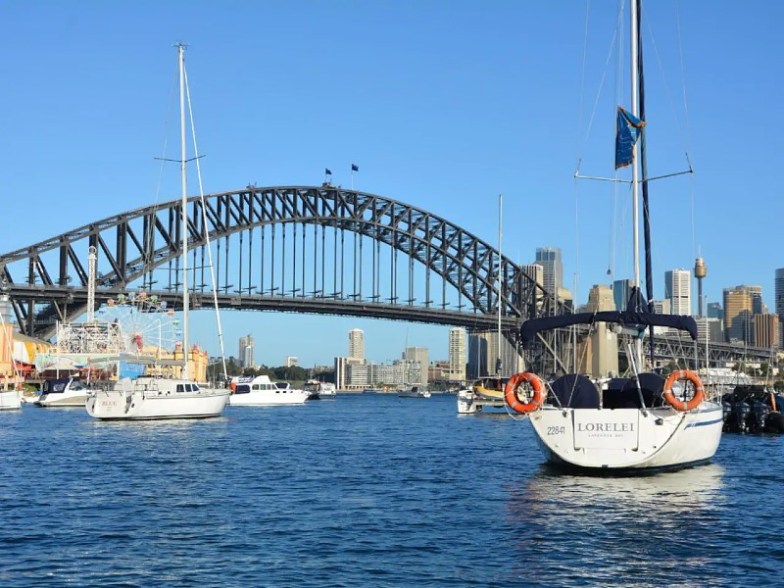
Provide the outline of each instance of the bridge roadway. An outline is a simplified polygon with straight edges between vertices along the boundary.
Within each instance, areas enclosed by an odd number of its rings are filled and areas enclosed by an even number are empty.
[[[473,331],[496,330],[500,306],[502,332],[512,342],[525,319],[568,311],[528,275],[525,268],[502,255],[487,242],[437,215],[392,199],[324,184],[320,186],[247,187],[241,190],[187,199],[187,226],[182,227],[182,205],[180,199],[120,213],[0,256],[1,290],[8,294],[12,312],[22,333],[47,340],[55,333],[57,321],[73,320],[87,310],[89,274],[88,248],[97,250],[95,302],[97,306],[123,294],[142,291],[156,295],[172,309],[181,308],[181,231],[187,230],[191,297],[194,307],[211,305],[210,257],[213,265],[219,307],[232,309],[344,315],[461,326]],[[713,344],[710,352],[717,356],[758,357],[760,352]]]

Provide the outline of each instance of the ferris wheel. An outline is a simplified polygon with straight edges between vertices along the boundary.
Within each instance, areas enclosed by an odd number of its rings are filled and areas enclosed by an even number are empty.
[[[95,312],[96,319],[104,324],[117,325],[120,333],[119,341],[120,351],[137,354],[153,348],[166,352],[172,352],[177,344],[182,341],[182,328],[179,320],[172,309],[167,308],[167,304],[154,295],[149,295],[145,291],[119,295],[116,299],[111,299]]]

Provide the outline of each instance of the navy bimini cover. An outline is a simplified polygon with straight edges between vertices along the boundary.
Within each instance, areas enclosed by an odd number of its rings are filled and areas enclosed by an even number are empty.
[[[591,313],[580,313],[533,319],[524,322],[521,328],[521,337],[523,344],[529,344],[534,341],[538,332],[579,324],[592,324],[597,322],[616,323],[629,328],[636,328],[641,335],[650,326],[668,327],[689,332],[693,340],[697,340],[697,324],[693,317],[680,315],[655,314],[626,310],[628,311],[603,311]]]

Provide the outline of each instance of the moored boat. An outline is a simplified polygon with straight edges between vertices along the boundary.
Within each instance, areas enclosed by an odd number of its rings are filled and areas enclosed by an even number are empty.
[[[0,410],[13,410],[21,408],[21,403],[22,403],[20,390],[12,389],[10,390],[0,390]]]
[[[309,395],[308,391],[291,387],[288,382],[274,382],[266,375],[259,375],[249,380],[241,379],[233,383],[233,391],[229,399],[229,406],[266,406],[289,405],[300,405],[305,403]]]
[[[41,388],[40,395],[34,400],[33,404],[40,407],[84,407],[89,395],[91,391],[79,378],[69,377],[64,378],[50,379],[44,381]]]
[[[142,376],[135,379],[124,378],[118,382],[113,390],[92,393],[85,405],[88,414],[96,419],[114,420],[185,419],[216,417],[221,414],[228,401],[230,389],[203,387],[191,377],[188,353],[183,351],[179,378],[174,371],[170,377],[154,377]],[[185,99],[187,79],[185,72],[184,46],[181,42],[177,45],[179,81],[181,149],[179,162],[181,174],[181,227],[189,227],[186,170],[188,160],[186,152]],[[181,349],[188,350],[188,326],[190,303],[188,277],[188,245],[189,231],[182,228],[180,259],[183,327]],[[218,331],[222,331],[218,314]]]
[[[105,420],[149,420],[182,418],[195,419],[219,416],[228,401],[229,389],[205,387],[189,379],[140,377],[132,380],[127,377],[118,382],[113,390],[92,392],[85,405],[89,415],[95,418]]]
[[[641,0],[632,0],[630,13],[631,49],[631,111],[618,107],[616,119],[616,169],[631,165],[632,239],[634,277],[631,295],[625,310],[602,310],[532,319],[523,323],[519,334],[524,346],[531,352],[529,366],[536,365],[540,373],[545,373],[544,348],[552,349],[545,337],[557,338],[565,327],[575,329],[568,334],[576,335],[578,327],[616,343],[622,337],[626,343],[628,369],[624,378],[591,379],[582,373],[566,373],[546,382],[533,371],[520,372],[511,377],[505,388],[505,401],[511,410],[528,416],[539,445],[549,463],[599,473],[645,473],[662,469],[678,469],[711,461],[716,452],[722,435],[722,407],[716,396],[706,390],[697,372],[687,369],[673,369],[669,374],[646,371],[641,342],[648,335],[652,340],[655,327],[673,330],[697,340],[697,322],[690,316],[656,314],[640,293],[640,265],[638,241],[639,196],[642,186],[648,299],[652,298],[651,250],[648,217],[648,179],[645,164],[645,117],[640,34]],[[686,358],[671,357],[672,365],[685,365]],[[637,156],[639,140],[641,157]]]
[[[397,392],[398,397],[407,398],[430,398],[431,394],[429,390],[420,386],[411,386],[413,387],[400,390]]]

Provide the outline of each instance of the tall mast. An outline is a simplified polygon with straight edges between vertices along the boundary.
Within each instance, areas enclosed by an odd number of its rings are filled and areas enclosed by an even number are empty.
[[[501,342],[502,292],[502,281],[501,277],[502,259],[501,255],[502,237],[502,194],[499,193],[498,206],[499,219],[498,220],[498,268],[497,273],[498,295],[498,311],[497,346],[496,375],[500,375],[502,367]]]
[[[639,295],[640,283],[639,236],[639,167],[637,155],[637,141],[632,144],[632,188],[633,234],[634,286]],[[639,117],[638,76],[638,9],[637,0],[631,0],[630,5],[631,79],[631,107],[633,116]],[[641,369],[642,361],[642,341],[636,337],[635,342],[635,359],[637,370]]]
[[[188,232],[187,225],[187,190],[186,167],[186,139],[185,106],[185,95],[184,44],[180,43],[177,46],[178,52],[179,74],[181,150],[180,164],[181,172],[181,212],[182,250],[183,334],[182,342],[183,352],[183,378],[188,378],[188,348],[189,326],[188,318],[189,302],[187,263],[187,236]]]

